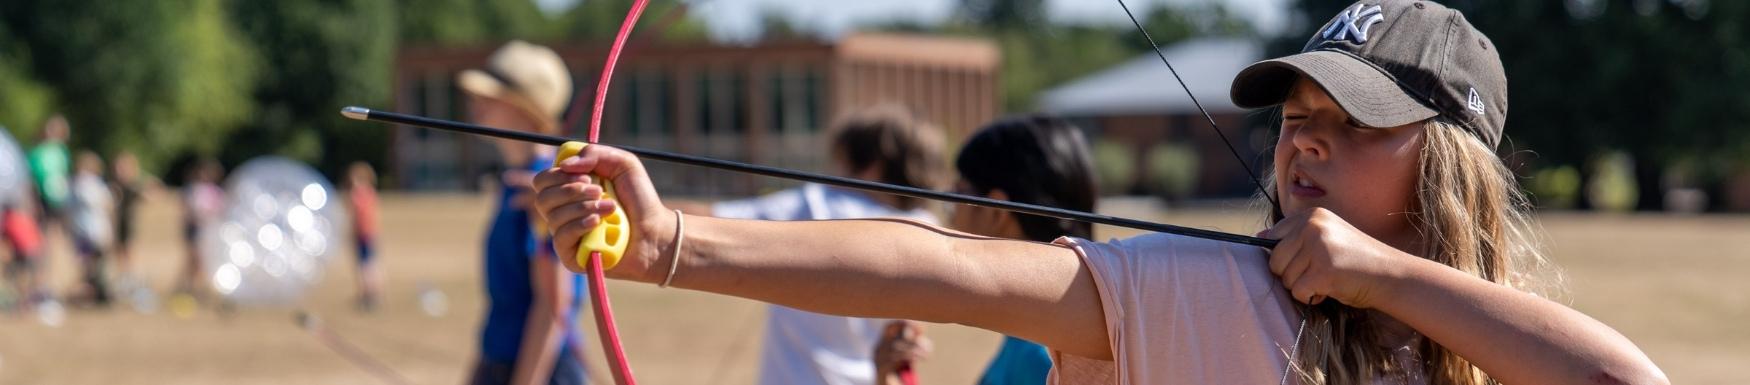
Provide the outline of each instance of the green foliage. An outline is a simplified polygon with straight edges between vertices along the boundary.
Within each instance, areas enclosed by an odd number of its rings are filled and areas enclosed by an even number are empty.
[[[50,88],[32,78],[27,46],[15,40],[4,30],[0,30],[0,126],[5,126],[13,138],[22,141],[33,140],[42,123],[53,113],[53,101],[55,96]]]
[[[801,23],[786,15],[779,8],[767,8],[761,10],[759,17],[760,33],[759,40],[771,41],[778,40],[817,40],[822,38],[819,32],[812,30],[806,23]]]
[[[876,30],[922,33],[937,33],[983,37],[993,40],[1001,51],[1003,67],[1000,80],[1002,108],[1011,111],[1033,111],[1036,96],[1046,89],[1109,67],[1150,52],[1148,43],[1131,23],[1111,24],[1080,24],[1044,21],[1042,3],[1037,0],[963,0],[956,19],[943,25],[935,26],[899,21],[873,26]],[[1150,9],[1133,8],[1157,44],[1165,46],[1194,37],[1225,36],[1244,36],[1254,34],[1248,22],[1235,16],[1218,4],[1185,7],[1157,6]]]
[[[257,155],[276,154],[313,163],[330,175],[339,175],[350,162],[365,160],[382,165],[387,146],[387,130],[380,125],[336,118],[338,109],[346,105],[381,105],[387,102],[394,45],[393,11],[388,3],[372,0],[340,1],[243,1],[232,3],[232,13],[249,41],[262,49],[258,55],[272,70],[264,72],[253,87],[253,100],[261,112],[231,135],[220,159],[232,165]]]
[[[453,44],[514,39],[537,40],[550,40],[561,35],[562,29],[560,24],[541,12],[531,0],[399,0],[394,2],[394,10],[398,12],[397,33],[402,43],[419,44]],[[609,3],[605,1],[585,1],[584,4]]]
[[[1170,43],[1200,36],[1254,36],[1256,33],[1250,23],[1234,15],[1227,8],[1214,4],[1203,4],[1183,7],[1158,7],[1141,16],[1141,22],[1148,33],[1156,42],[1166,46]],[[1141,32],[1131,28],[1125,30],[1123,40],[1130,49],[1140,52],[1149,52],[1150,48]]]
[[[1540,170],[1532,174],[1531,178],[1526,181],[1527,188],[1538,207],[1554,209],[1566,209],[1574,207],[1578,200],[1581,182],[1581,176],[1578,170],[1570,166],[1560,166]]]
[[[1620,212],[1634,209],[1639,198],[1639,191],[1635,181],[1634,162],[1628,154],[1621,152],[1609,152],[1597,158],[1592,165],[1591,176],[1586,187],[1587,198],[1594,208],[1601,211]]]
[[[1092,155],[1098,178],[1101,184],[1100,189],[1108,194],[1123,194],[1132,190],[1131,181],[1135,180],[1135,153],[1132,147],[1128,144],[1106,139],[1095,139],[1091,146]]]
[[[70,0],[51,2],[36,1],[4,2],[0,7],[0,28],[27,47],[29,55],[13,58],[29,62],[15,69],[30,69],[30,78],[55,91],[49,107],[65,112],[74,129],[73,145],[109,153],[124,148],[133,148],[148,169],[160,168],[170,156],[185,151],[213,151],[219,147],[221,138],[254,111],[247,94],[257,67],[248,45],[236,38],[220,0],[172,0],[137,2],[131,1]],[[48,95],[27,85],[0,91],[10,95]],[[19,119],[22,126],[40,125],[40,115]],[[7,48],[9,55],[23,50]]]
[[[958,16],[974,25],[987,29],[998,30],[1025,29],[1047,24],[1046,5],[1045,0],[959,0]]]
[[[1185,143],[1169,143],[1156,145],[1149,149],[1147,158],[1153,190],[1170,200],[1184,199],[1197,190],[1200,174],[1200,157],[1195,147]]]
[[[591,0],[580,3],[561,17],[563,36],[569,39],[601,41],[611,39],[618,30],[632,4],[632,0]],[[676,0],[652,0],[641,17],[642,24],[634,35],[640,38],[654,37],[666,41],[704,41],[708,35],[705,25],[697,18],[689,15],[691,8],[684,3]]]

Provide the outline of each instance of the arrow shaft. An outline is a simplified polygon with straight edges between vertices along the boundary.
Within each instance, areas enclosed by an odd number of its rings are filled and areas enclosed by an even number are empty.
[[[803,172],[775,167],[743,163],[698,156],[623,146],[614,146],[646,159],[719,169],[917,198],[994,208],[1035,215],[1158,232],[1270,248],[1276,245],[1277,241],[1268,239],[1079,211],[965,195],[822,174]],[[563,137],[503,129],[412,115],[348,107],[349,116],[359,119],[401,124],[557,146],[571,140]]]

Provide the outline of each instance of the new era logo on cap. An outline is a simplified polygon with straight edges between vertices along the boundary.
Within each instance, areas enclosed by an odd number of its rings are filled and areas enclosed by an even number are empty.
[[[1320,34],[1326,39],[1333,40],[1349,40],[1357,44],[1365,44],[1368,39],[1368,33],[1372,25],[1384,21],[1384,16],[1381,7],[1377,5],[1368,6],[1359,3],[1346,10],[1339,12],[1336,19]]]
[[[1466,106],[1466,108],[1474,112],[1479,115],[1485,115],[1485,106],[1483,101],[1474,87],[1469,89]]]

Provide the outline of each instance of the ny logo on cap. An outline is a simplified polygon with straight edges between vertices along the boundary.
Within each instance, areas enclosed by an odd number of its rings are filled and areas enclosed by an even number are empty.
[[[1383,21],[1384,17],[1380,5],[1367,6],[1359,3],[1348,9],[1340,12],[1327,28],[1321,32],[1321,36],[1329,40],[1350,40],[1357,44],[1365,44],[1368,39],[1368,31],[1372,25]]]

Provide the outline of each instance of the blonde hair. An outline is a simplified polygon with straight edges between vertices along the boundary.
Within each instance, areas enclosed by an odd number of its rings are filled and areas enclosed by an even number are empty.
[[[1419,173],[1410,220],[1422,237],[1424,248],[1417,255],[1490,281],[1541,295],[1554,295],[1560,286],[1559,279],[1539,248],[1536,226],[1529,215],[1529,206],[1512,173],[1491,148],[1456,124],[1431,119],[1424,124],[1423,146],[1419,158]],[[1498,384],[1468,361],[1430,340],[1420,337],[1410,347],[1416,360],[1405,363],[1395,358],[1371,313],[1328,301],[1320,306],[1302,307],[1307,320],[1292,363],[1294,376],[1305,385],[1372,383],[1379,378],[1401,383],[1417,375],[1431,385]],[[1271,210],[1272,223],[1282,219],[1280,211]]]

